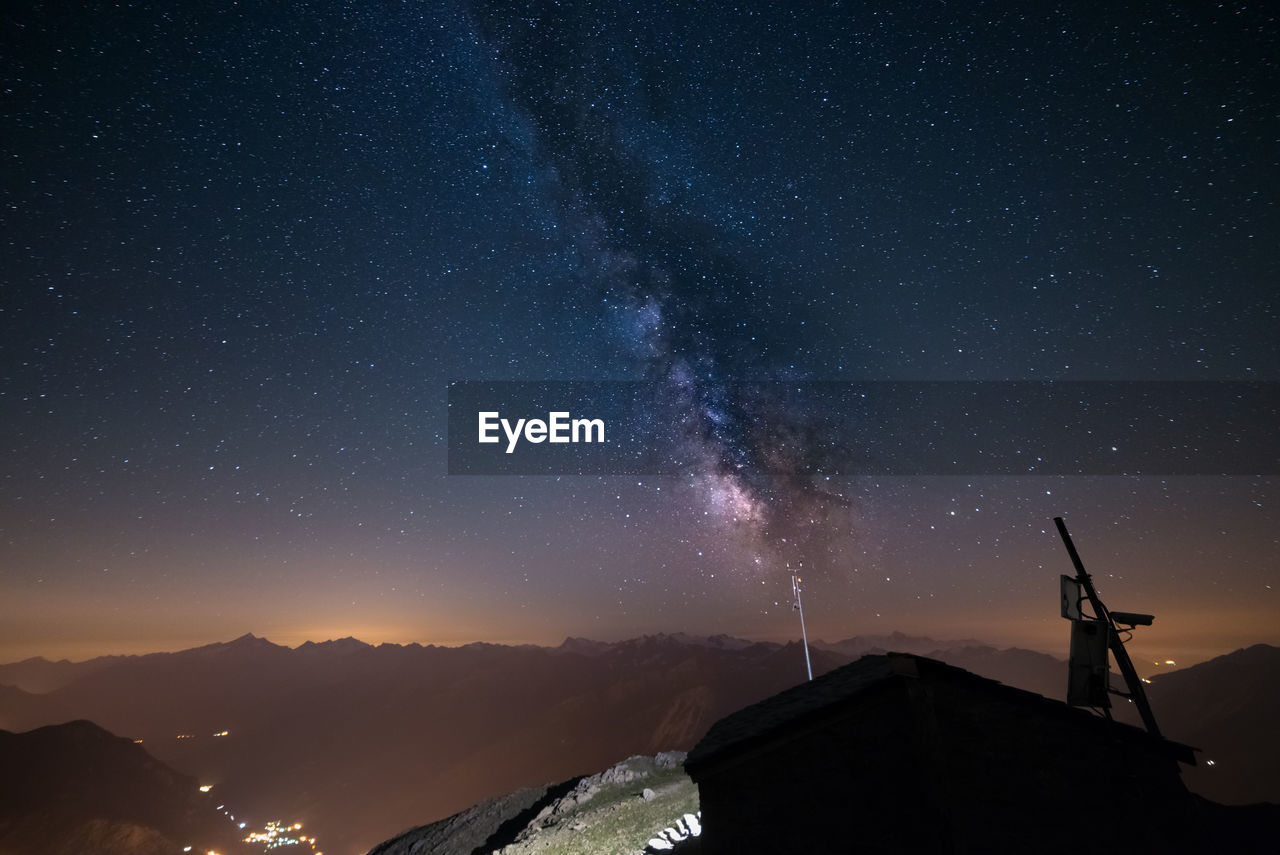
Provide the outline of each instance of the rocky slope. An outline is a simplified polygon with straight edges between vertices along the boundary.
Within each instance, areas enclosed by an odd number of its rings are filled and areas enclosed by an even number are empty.
[[[634,756],[596,775],[573,778],[552,787],[521,790],[504,797],[488,800],[440,821],[405,832],[371,850],[370,855],[620,855],[676,850],[692,854],[697,821],[698,803],[696,785],[683,773],[683,752],[665,752],[652,757]]]

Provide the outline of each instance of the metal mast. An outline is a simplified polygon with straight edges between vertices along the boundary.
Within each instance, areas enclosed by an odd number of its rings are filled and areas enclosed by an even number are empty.
[[[813,676],[807,637],[804,620],[800,585],[801,579],[792,573],[792,580],[794,601],[796,609],[799,613],[802,632],[802,638],[804,649],[808,680],[812,681]]]

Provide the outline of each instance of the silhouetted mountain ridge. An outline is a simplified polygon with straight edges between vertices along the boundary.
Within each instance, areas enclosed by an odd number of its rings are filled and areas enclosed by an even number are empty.
[[[72,662],[65,659],[53,661],[40,657],[32,657],[21,661],[0,666],[0,685],[14,686],[33,693],[44,693],[52,691],[94,671],[109,667],[117,663],[133,657],[117,656],[104,656],[80,662]]]
[[[294,649],[301,653],[324,653],[340,655],[349,655],[367,650],[374,650],[373,646],[350,636],[339,639],[319,642],[308,641]]]
[[[1209,799],[1234,805],[1261,801],[1280,803],[1280,742],[1273,734],[1280,717],[1280,647],[1257,644],[1191,667],[1153,677],[1147,692],[1162,732],[1203,750],[1197,767],[1183,774],[1189,786]]]
[[[187,651],[115,659],[44,695],[0,691],[0,727],[23,729],[72,718],[90,718],[113,731],[141,737],[155,755],[181,771],[218,781],[219,796],[238,809],[291,816],[307,823],[331,852],[371,845],[405,826],[448,815],[492,796],[606,767],[618,757],[689,748],[720,716],[801,682],[806,672],[802,645],[660,633],[613,643],[569,637],[556,648],[478,644],[454,647],[365,643],[350,637],[287,648],[252,635]],[[832,645],[811,644],[814,672],[821,674],[856,657],[844,651],[889,643],[908,647],[1002,682],[1060,699],[1066,680],[1066,663],[1044,653],[899,635],[854,637]],[[1276,740],[1245,706],[1210,719],[1214,728]],[[1168,736],[1208,749],[1218,744],[1217,732],[1185,736],[1177,714],[1163,708],[1183,701],[1153,699]],[[1239,679],[1228,679],[1219,693],[1225,698],[1242,694]],[[1217,672],[1209,667],[1193,679],[1198,684]],[[1236,766],[1218,769],[1230,779]]]
[[[855,636],[830,643],[820,640],[813,642],[814,647],[835,651],[855,658],[866,654],[891,651],[924,655],[935,650],[987,646],[982,642],[970,639],[950,641],[946,640],[936,640],[926,636],[914,636],[895,631],[885,635]]]
[[[157,855],[177,852],[187,845],[199,851],[251,852],[240,844],[237,830],[198,788],[197,779],[174,771],[128,739],[115,736],[90,721],[78,720],[21,733],[0,731],[0,851],[48,855],[93,852],[102,855]]]

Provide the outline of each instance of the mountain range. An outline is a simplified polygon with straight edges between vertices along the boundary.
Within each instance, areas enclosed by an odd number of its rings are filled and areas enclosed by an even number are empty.
[[[719,636],[658,635],[610,643],[571,638],[558,647],[371,645],[349,638],[287,648],[248,634],[236,640],[182,651],[72,663],[31,660],[0,667],[0,727],[15,731],[86,718],[112,732],[137,740],[156,758],[212,787],[212,795],[256,826],[272,819],[304,822],[327,852],[358,853],[406,828],[447,816],[493,796],[606,768],[625,756],[689,749],[717,718],[804,680],[804,652],[800,644],[759,643]],[[1149,690],[1167,736],[1199,747],[1215,764],[1191,770],[1187,782],[1213,798],[1231,802],[1280,801],[1275,737],[1269,723],[1275,720],[1280,649],[1262,645],[1157,678]],[[1002,682],[1060,699],[1066,680],[1066,663],[1040,652],[896,635],[811,644],[814,673],[823,673],[870,651],[920,652]]]

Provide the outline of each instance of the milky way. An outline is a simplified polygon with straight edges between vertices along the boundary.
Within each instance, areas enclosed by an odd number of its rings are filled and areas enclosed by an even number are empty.
[[[796,366],[786,363],[805,330],[771,319],[770,296],[778,291],[777,273],[758,263],[753,270],[739,258],[733,233],[719,225],[693,185],[702,181],[678,154],[695,143],[680,132],[681,116],[672,115],[668,62],[679,60],[655,44],[639,45],[662,37],[633,13],[589,6],[574,9],[558,7],[484,10],[481,29],[493,43],[502,86],[542,176],[540,184],[574,242],[581,284],[605,306],[609,323],[663,399],[652,405],[676,413],[672,433],[658,439],[688,471],[689,481],[716,517],[745,532],[756,547],[777,549],[799,563],[816,536],[850,529],[851,519],[832,518],[851,505],[847,496],[821,482],[822,470],[803,443],[803,417],[775,398],[744,400],[735,381],[797,378]],[[630,37],[632,49],[617,50]],[[693,14],[694,6],[672,14]]]

